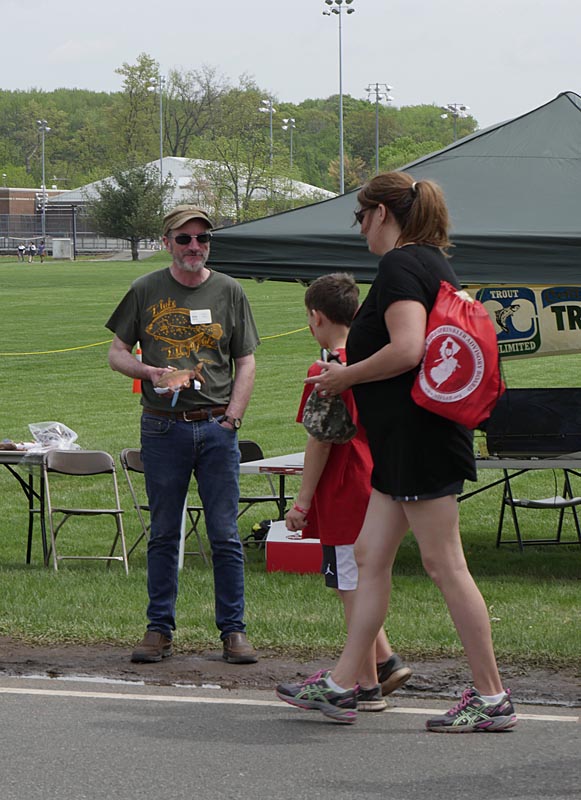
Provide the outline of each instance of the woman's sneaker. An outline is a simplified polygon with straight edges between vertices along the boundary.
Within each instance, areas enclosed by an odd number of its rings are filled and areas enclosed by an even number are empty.
[[[486,703],[473,687],[465,690],[459,703],[444,715],[432,718],[426,722],[426,728],[430,731],[452,733],[475,732],[495,732],[509,729],[517,725],[517,719],[513,705],[510,699],[510,690],[506,690],[504,696],[498,703],[492,704]]]
[[[383,699],[381,685],[378,684],[371,688],[367,689],[357,686],[356,691],[357,711],[366,712],[380,712],[387,708],[387,702]]]
[[[412,671],[404,665],[400,657],[394,653],[387,661],[377,664],[377,668],[378,680],[381,685],[382,696],[385,696],[390,694],[407,682],[412,675]]]
[[[276,690],[277,697],[293,706],[307,710],[319,710],[325,715],[338,722],[350,724],[355,722],[357,717],[357,702],[355,689],[348,690],[338,693],[331,688],[327,681],[331,671],[320,671],[301,683],[293,684],[280,684]]]

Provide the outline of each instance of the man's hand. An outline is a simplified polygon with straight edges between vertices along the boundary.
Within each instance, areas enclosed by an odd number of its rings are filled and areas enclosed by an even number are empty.
[[[154,367],[147,365],[147,377],[143,378],[143,380],[149,380],[155,388],[161,381],[168,375],[176,371],[174,367]],[[159,392],[157,393],[163,396],[167,394],[172,393],[171,389],[167,388],[167,391],[163,393]]]
[[[163,372],[161,376],[154,382],[154,389],[167,389],[168,392],[178,392],[185,388],[188,388],[191,384],[191,379],[199,380],[205,383],[205,379],[201,376],[201,371],[198,369],[187,369],[177,370],[170,368]]]

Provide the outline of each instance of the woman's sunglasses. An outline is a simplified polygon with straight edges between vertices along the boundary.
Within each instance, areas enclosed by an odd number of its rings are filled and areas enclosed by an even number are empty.
[[[367,206],[361,209],[354,211],[354,215],[357,223],[362,226],[365,216],[365,214],[369,211],[377,208],[377,205],[373,205],[371,206]]]
[[[180,245],[189,245],[193,238],[200,244],[205,244],[209,243],[212,238],[212,234],[209,232],[199,234],[195,235],[183,234],[178,234],[173,237],[176,243]]]

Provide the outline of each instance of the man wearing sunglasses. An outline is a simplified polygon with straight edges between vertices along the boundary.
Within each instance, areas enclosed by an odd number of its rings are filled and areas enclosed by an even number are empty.
[[[212,552],[215,596],[215,618],[223,644],[223,658],[231,663],[256,663],[258,655],[246,637],[244,621],[244,562],[237,524],[238,501],[239,453],[237,433],[252,392],[255,374],[254,352],[259,340],[249,303],[238,281],[208,268],[212,222],[203,208],[180,204],[163,218],[163,244],[173,260],[170,266],[136,279],[106,325],[115,335],[108,355],[111,368],[142,382],[141,450],[150,510],[151,527],[147,553],[148,623],[145,636],[130,657],[133,662],[155,662],[171,656],[178,582],[178,563],[182,515],[192,473],[196,478]],[[137,342],[141,344],[142,362],[131,353]],[[174,369],[181,372],[171,380]]]

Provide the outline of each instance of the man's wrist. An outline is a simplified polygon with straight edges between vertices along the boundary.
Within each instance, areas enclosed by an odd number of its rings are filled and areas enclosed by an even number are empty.
[[[232,430],[237,430],[241,427],[242,423],[242,419],[238,418],[228,415],[224,415],[222,422],[228,424]]]

